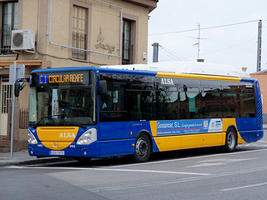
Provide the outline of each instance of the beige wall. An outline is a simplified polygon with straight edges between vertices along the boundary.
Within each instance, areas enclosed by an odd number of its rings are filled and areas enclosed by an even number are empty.
[[[107,54],[111,54],[116,56],[120,56],[120,19],[121,9],[117,8],[118,7],[122,8],[122,12],[123,18],[128,19],[133,21],[132,40],[134,48],[133,57],[133,63],[145,64],[147,61],[143,59],[143,52],[147,52],[148,20],[149,9],[148,8],[120,0],[101,0],[104,2],[117,6],[117,7],[110,6],[91,0],[53,0],[52,3],[51,28],[51,42],[57,44],[65,46],[72,46],[72,41],[71,37],[72,31],[72,6],[77,5],[87,7],[89,12],[88,19],[88,49],[92,51]],[[87,62],[80,62],[71,60],[71,50],[67,48],[63,48],[49,43],[49,38],[50,0],[43,0],[39,1],[35,0],[19,0],[19,12],[18,29],[28,29],[35,30],[36,36],[36,52],[32,54],[20,52],[18,60],[23,60],[38,59],[42,60],[42,68],[54,67],[77,66],[96,66],[117,64],[121,64],[121,58],[98,54],[96,53],[88,53],[88,57]],[[103,39],[104,37],[103,44],[108,46],[115,47],[114,51],[110,53],[106,49],[97,48],[98,43],[97,39],[100,33],[100,29]],[[1,2],[6,2],[2,0]]]
[[[71,17],[73,4],[88,7],[89,12],[88,21],[88,42],[89,50],[97,52],[119,56],[120,42],[120,14],[121,10],[118,8],[110,6],[91,0],[54,0],[52,6],[51,29],[51,42],[59,45],[70,46],[72,45],[71,34],[72,26]],[[97,66],[104,65],[121,64],[121,58],[114,57],[95,53],[88,53],[88,58],[87,62],[79,62],[71,60],[71,50],[54,45],[48,44],[49,22],[50,1],[46,0],[38,1],[34,0],[23,0],[23,19],[29,17],[26,13],[24,17],[24,11],[34,9],[39,10],[39,15],[33,19],[35,22],[23,20],[22,29],[30,28],[36,30],[37,36],[37,50],[41,50],[37,53],[37,57],[43,59],[44,61],[42,68],[53,67],[76,66]],[[144,7],[121,1],[115,0],[117,1],[104,1],[117,6],[122,7],[123,17],[136,22],[133,31],[134,59],[134,63],[146,63],[146,60],[142,59],[143,52],[147,52],[148,19],[148,9]],[[103,39],[104,37],[103,44],[116,48],[111,54],[106,50],[97,47],[97,39],[100,33],[100,29]],[[34,17],[37,13],[33,12]],[[36,3],[30,4],[31,1]]]

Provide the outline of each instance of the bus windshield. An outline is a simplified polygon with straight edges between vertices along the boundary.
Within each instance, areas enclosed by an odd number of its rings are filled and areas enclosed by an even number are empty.
[[[72,76],[67,73],[59,75],[47,75],[33,74],[31,79],[30,92],[30,97],[29,120],[30,126],[38,124],[38,126],[81,126],[92,125],[96,124],[96,118],[95,83],[89,83],[89,73],[90,72],[86,71],[81,74],[74,74],[81,77],[70,80],[66,78]]]

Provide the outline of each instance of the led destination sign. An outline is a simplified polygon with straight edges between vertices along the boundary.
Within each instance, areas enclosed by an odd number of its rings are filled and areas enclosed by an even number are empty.
[[[88,82],[88,72],[85,72],[81,73],[71,73],[65,74],[67,73],[61,74],[54,74],[38,75],[38,84],[45,84],[62,83],[80,83],[87,84]]]

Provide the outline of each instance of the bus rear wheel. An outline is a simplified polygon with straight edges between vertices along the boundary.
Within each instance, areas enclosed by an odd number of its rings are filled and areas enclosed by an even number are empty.
[[[235,150],[237,143],[237,135],[236,131],[232,128],[229,128],[226,133],[225,151],[228,152],[233,152]]]
[[[151,144],[149,139],[147,135],[143,133],[142,133],[137,137],[135,145],[135,149],[134,158],[136,162],[143,162],[147,161],[150,155],[151,151]]]

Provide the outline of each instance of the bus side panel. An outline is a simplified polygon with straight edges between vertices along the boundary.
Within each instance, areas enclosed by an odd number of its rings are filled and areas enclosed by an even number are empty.
[[[168,136],[166,137],[154,137],[155,143],[157,146],[160,152],[164,151],[168,151],[181,149],[182,144],[181,140],[181,136]]]
[[[221,132],[223,133],[211,133],[203,134],[203,147],[204,147],[221,146],[225,144],[225,132]]]
[[[129,122],[101,122],[100,124],[99,122],[98,141],[107,140],[125,139],[129,139],[130,135],[130,128],[129,130],[130,125]]]
[[[99,123],[98,140],[100,143],[100,157],[105,157],[114,156],[125,155],[129,154],[130,150],[130,146],[129,137],[130,137],[129,122],[101,122],[103,123]]]
[[[144,132],[149,133],[150,136],[152,136],[152,132],[151,128],[150,123],[149,121],[132,121],[134,122],[130,122],[130,135],[131,133],[130,137],[132,138],[136,138],[140,132],[141,134],[142,130]]]
[[[182,147],[181,147],[182,149],[199,148],[203,146],[203,134],[201,133],[195,133],[192,135],[187,135],[181,136],[182,143]]]
[[[257,119],[255,118],[236,118],[236,123],[238,130],[239,131],[252,130],[256,130],[257,128]]]
[[[257,130],[258,126],[257,125],[257,118],[237,118],[236,121],[236,123],[239,133],[240,136],[244,142],[238,142],[241,143],[247,142],[245,143],[255,142],[259,140],[263,137],[263,130]]]
[[[115,140],[101,141],[100,144],[100,157],[108,157],[113,156],[128,155],[130,152],[130,140],[128,139],[122,139],[120,140]]]

